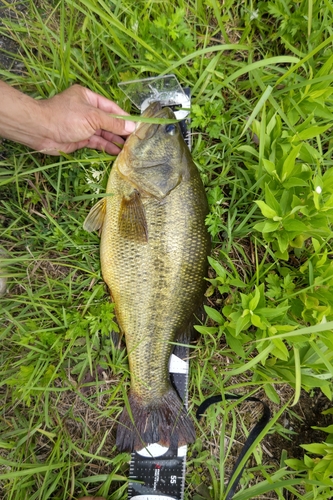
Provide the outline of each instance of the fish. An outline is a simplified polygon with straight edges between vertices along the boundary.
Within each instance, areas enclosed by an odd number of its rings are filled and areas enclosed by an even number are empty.
[[[117,448],[121,451],[139,450],[152,443],[158,443],[169,448],[176,440],[178,447],[195,441],[194,425],[182,401],[170,381],[168,366],[174,343],[180,339],[193,320],[203,301],[210,240],[205,223],[208,207],[205,191],[201,178],[177,122],[163,124],[139,122],[135,130],[127,139],[122,150],[113,164],[106,189],[106,195],[90,210],[83,227],[88,231],[100,230],[100,254],[102,274],[111,294],[119,327],[125,338],[131,379],[128,400],[119,419],[116,440]],[[175,119],[174,111],[154,101],[143,114],[144,118]]]

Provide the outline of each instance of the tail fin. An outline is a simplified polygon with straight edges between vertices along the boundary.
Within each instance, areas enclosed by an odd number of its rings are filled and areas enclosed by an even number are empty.
[[[116,446],[121,451],[130,451],[139,450],[148,444],[154,443],[158,443],[169,448],[171,443],[171,437],[178,437],[178,446],[194,442],[195,438],[195,432],[193,424],[175,390],[171,388],[161,399],[144,406],[134,394],[129,393],[129,402],[132,414],[131,417],[125,407],[122,413],[117,431]]]

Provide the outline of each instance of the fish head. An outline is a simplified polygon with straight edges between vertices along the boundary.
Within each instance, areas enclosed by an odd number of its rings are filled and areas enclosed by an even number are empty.
[[[137,187],[142,195],[152,196],[158,199],[162,199],[170,193],[182,180],[187,173],[186,160],[189,152],[177,122],[163,124],[139,122],[135,130],[127,139],[122,152],[122,160],[118,167],[121,174]],[[146,118],[169,119],[175,120],[175,116],[172,110],[166,107],[162,108],[159,102],[154,102],[146,109],[142,116]]]

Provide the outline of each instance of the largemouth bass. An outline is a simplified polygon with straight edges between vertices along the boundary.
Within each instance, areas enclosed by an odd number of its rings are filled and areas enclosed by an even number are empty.
[[[84,224],[85,229],[89,231],[101,229],[101,244],[100,248],[102,273],[114,300],[117,319],[121,330],[125,335],[131,378],[129,397],[130,412],[125,407],[121,415],[117,432],[117,447],[122,450],[142,449],[146,444],[158,442],[169,448],[172,435],[178,439],[178,446],[195,441],[195,434],[193,424],[169,379],[168,364],[174,342],[181,336],[191,322],[202,301],[209,241],[205,220],[208,208],[204,189],[198,172],[177,123],[164,125],[141,123],[127,139],[123,149],[114,163],[106,189],[107,196],[92,208]],[[152,103],[142,116],[161,118],[174,118],[173,112],[168,108],[161,109],[159,103]]]

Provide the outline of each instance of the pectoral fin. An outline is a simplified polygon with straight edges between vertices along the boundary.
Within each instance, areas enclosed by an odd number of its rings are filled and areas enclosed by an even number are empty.
[[[119,218],[119,229],[120,233],[124,238],[134,240],[141,243],[146,243],[148,240],[148,232],[144,206],[143,205],[140,194],[136,189],[128,196],[124,196],[121,203]]]
[[[91,232],[98,230],[102,227],[104,220],[106,208],[106,200],[107,199],[103,198],[97,202],[91,209],[83,224],[83,227],[86,231]]]

